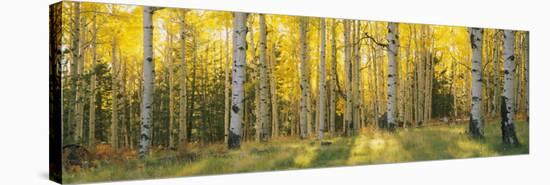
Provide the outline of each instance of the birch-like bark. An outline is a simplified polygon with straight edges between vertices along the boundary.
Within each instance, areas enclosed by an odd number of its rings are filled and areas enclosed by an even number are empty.
[[[378,126],[380,125],[379,120],[379,112],[380,107],[379,98],[379,83],[378,76],[379,72],[378,67],[378,57],[376,48],[373,48],[372,57],[373,58],[372,63],[373,67],[371,68],[373,69],[372,73],[374,77],[373,82],[374,80],[374,89],[375,93],[374,98],[374,113],[375,117],[374,120],[376,126]]]
[[[172,49],[172,35],[168,30],[167,32],[167,37],[168,37],[167,41],[166,56],[165,56],[167,64],[168,72],[168,84],[169,90],[168,88],[169,112],[169,127],[168,131],[169,141],[169,145],[168,145],[170,149],[175,149],[176,142],[176,138],[175,138],[177,133],[175,129],[175,118],[174,114],[175,109],[174,94],[173,88],[174,90],[173,77],[174,76],[173,72]]]
[[[79,89],[79,75],[80,75],[78,71],[81,58],[81,49],[80,26],[81,26],[80,19],[80,2],[73,2],[73,8],[72,31],[72,35],[71,39],[72,41],[71,45],[72,59],[70,74],[71,75],[72,87],[75,108],[72,111],[72,119],[70,116],[68,122],[69,122],[68,133],[70,139],[71,139],[70,143],[79,143],[80,141],[79,132],[80,134],[78,122],[80,124],[81,115],[78,115],[79,106],[79,96],[80,98]]]
[[[360,109],[361,105],[360,96],[360,74],[359,72],[361,67],[360,62],[360,56],[359,52],[360,48],[359,37],[359,32],[360,26],[359,21],[353,21],[353,25],[352,48],[352,78],[352,101],[353,105],[352,112],[352,120],[353,134],[357,134],[359,130],[360,120]]]
[[[300,17],[300,57],[301,85],[300,83],[301,88],[300,109],[300,137],[304,140],[307,136],[308,127],[310,127],[308,119],[309,110],[308,109],[308,100],[309,76],[307,72],[309,63],[308,64],[308,59],[307,54],[308,56],[307,39],[307,17]]]
[[[246,23],[247,17],[247,13],[234,13],[233,18],[233,62],[232,85],[232,91],[230,131],[229,130],[228,147],[230,149],[239,149],[241,142],[241,127],[243,120],[244,89],[244,84],[246,77],[245,66],[246,68],[246,50],[247,46],[246,41],[247,28]]]
[[[493,84],[495,89],[494,90],[492,100],[493,100],[492,104],[493,108],[491,113],[491,117],[495,117],[497,113],[499,103],[500,87],[500,78],[501,74],[500,69],[500,59],[499,55],[500,51],[499,46],[500,48],[500,38],[499,31],[495,31],[494,35],[494,39],[493,58],[494,56],[493,62],[494,60],[493,69]]]
[[[144,158],[148,155],[151,145],[153,113],[153,96],[154,76],[153,45],[153,24],[152,20],[154,8],[145,6],[143,9],[143,24],[144,28],[143,33],[144,58],[143,67],[143,86],[141,114],[141,125],[139,151],[139,157]]]
[[[319,109],[319,126],[317,130],[318,130],[318,139],[323,139],[323,134],[325,130],[325,125],[326,115],[325,111],[326,105],[326,74],[325,63],[326,53],[325,49],[326,45],[326,36],[325,19],[321,18],[320,23],[320,32],[321,36],[320,51],[320,56],[319,69],[318,67],[319,73],[319,103],[318,101]]]
[[[410,24],[409,26],[409,31],[408,42],[406,50],[406,54],[404,63],[405,67],[404,78],[404,84],[401,88],[401,91],[403,94],[404,99],[403,104],[401,111],[403,115],[403,123],[404,121],[403,127],[406,128],[408,123],[410,122],[409,116],[410,116],[411,107],[409,107],[410,101],[411,101],[409,93],[413,91],[412,87],[411,89],[405,89],[410,86],[409,83],[409,68],[410,66],[409,61],[411,54],[412,46],[411,48],[412,36],[412,30]],[[453,89],[451,84],[451,90]]]
[[[344,56],[345,62],[344,60],[345,66],[345,91],[346,97],[344,117],[344,129],[347,136],[351,136],[352,130],[352,110],[353,106],[352,97],[353,99],[352,90],[352,67],[350,37],[350,23],[348,20],[344,20],[344,50],[345,58]]]
[[[259,61],[260,90],[260,105],[261,127],[260,140],[264,142],[267,141],[269,135],[268,134],[269,124],[271,120],[269,117],[269,103],[268,105],[269,94],[268,83],[266,51],[267,47],[267,42],[265,16],[264,14],[259,14],[259,31],[260,36]]]
[[[330,121],[329,125],[330,129],[330,132],[333,133],[335,132],[336,112],[336,99],[337,95],[336,88],[337,84],[336,77],[336,69],[337,57],[336,36],[336,23],[335,19],[332,19],[331,32],[331,69],[330,90],[331,88],[330,101],[329,115]]]
[[[387,117],[387,123],[386,128],[391,131],[395,130],[396,122],[395,116],[396,114],[396,108],[397,86],[397,61],[399,42],[397,26],[397,23],[390,22],[388,25],[388,35],[387,33],[388,46],[387,50],[388,56],[388,94]]]
[[[275,44],[273,43],[271,47],[271,56],[269,62],[270,62],[268,71],[270,71],[269,79],[270,83],[271,104],[272,115],[271,113],[272,121],[272,137],[280,136],[279,135],[279,113],[277,91],[275,73],[276,61],[275,48]]]
[[[504,86],[502,95],[501,100],[501,123],[502,139],[504,144],[514,146],[519,145],[519,142],[515,132],[515,127],[513,122],[514,114],[514,102],[513,98],[514,94],[514,81],[516,69],[515,58],[515,48],[514,44],[515,40],[515,31],[508,30],[504,30]]]
[[[119,65],[117,61],[116,50],[117,44],[115,36],[114,35],[112,39],[111,50],[111,57],[112,88],[112,102],[111,106],[112,112],[111,116],[110,139],[110,143],[113,148],[116,149],[118,148],[118,115],[119,101],[118,103],[119,95],[118,80],[119,72],[118,65]]]
[[[252,15],[252,18],[248,19],[247,23],[249,27],[248,26],[248,30],[250,41],[249,40],[250,46],[246,48],[250,53],[251,57],[249,60],[252,65],[256,67],[250,72],[251,79],[254,83],[254,110],[255,122],[254,126],[255,130],[255,141],[260,141],[261,137],[260,137],[262,129],[261,113],[260,92],[260,86],[259,71],[260,65],[258,60],[257,62],[256,48],[254,34],[254,26],[253,24],[254,20]],[[246,127],[245,127],[243,131],[246,131]]]
[[[226,144],[228,143],[228,139],[230,118],[230,90],[231,86],[230,78],[229,73],[230,75],[230,69],[231,61],[229,57],[229,28],[226,27],[225,30],[225,60],[225,71],[224,86],[225,84],[224,93],[224,143]]]
[[[126,103],[127,103],[126,86],[126,63],[122,57],[123,56],[120,48],[119,46],[118,52],[119,52],[118,56],[119,66],[119,77],[117,80],[119,91],[117,92],[121,98],[121,102],[119,106],[120,107],[122,107],[121,120],[120,122],[122,127],[121,132],[122,130],[123,141],[122,145],[123,147],[127,147],[129,142],[129,138],[128,134],[127,125],[128,125]],[[116,147],[120,148],[120,144]]]
[[[84,41],[87,41],[87,25],[86,20],[83,15],[80,22],[81,26],[80,27],[81,33],[79,45],[80,54],[78,62],[78,70],[77,91],[75,108],[76,112],[75,120],[77,125],[77,132],[76,130],[77,138],[77,142],[81,144],[84,142],[84,100],[85,88],[86,84],[83,78],[84,76],[84,68],[86,49]]]
[[[91,147],[95,145],[95,122],[96,101],[96,74],[97,50],[97,33],[98,31],[96,19],[97,14],[95,13],[94,13],[93,17],[92,30],[93,28],[92,39],[92,61],[90,83],[90,98],[89,102],[90,106],[89,113],[89,123],[88,142],[88,146]]]
[[[483,126],[482,113],[483,115],[482,106],[482,85],[483,81],[482,66],[482,59],[483,37],[483,29],[479,28],[469,28],[470,39],[472,52],[472,89],[470,118],[469,129],[469,133],[471,137],[478,138],[482,138],[484,135],[483,130]]]
[[[187,132],[187,87],[187,72],[186,43],[186,39],[185,14],[187,13],[182,10],[181,12],[181,19],[179,23],[180,41],[181,52],[180,75],[180,96],[179,119],[180,117],[179,124],[179,145],[180,149],[185,149],[186,144],[188,139]]]
[[[304,17],[304,24],[305,34],[304,38],[305,40],[304,45],[305,49],[303,50],[305,53],[306,60],[307,65],[305,66],[306,86],[305,85],[306,94],[307,120],[307,127],[306,125],[307,136],[315,135],[314,131],[315,133],[314,127],[316,123],[315,120],[315,116],[316,110],[312,110],[316,108],[312,105],[314,104],[312,96],[311,87],[311,65],[309,62],[309,43],[308,39],[309,29],[309,19],[310,18]]]

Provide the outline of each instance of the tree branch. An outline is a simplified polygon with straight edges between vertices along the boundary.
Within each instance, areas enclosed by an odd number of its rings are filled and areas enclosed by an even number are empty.
[[[364,33],[365,37],[361,38],[362,39],[366,38],[370,40],[376,44],[377,45],[383,47],[388,47],[388,44],[386,43],[382,43],[376,40],[375,38],[368,34],[368,32],[366,32]]]

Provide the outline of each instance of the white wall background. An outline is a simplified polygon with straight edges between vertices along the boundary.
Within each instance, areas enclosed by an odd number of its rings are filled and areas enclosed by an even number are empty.
[[[305,170],[178,178],[156,180],[116,182],[120,184],[238,184],[242,185],[251,184],[375,184],[533,184],[549,184],[550,158],[550,119],[546,115],[550,106],[548,81],[550,74],[545,70],[550,70],[549,46],[550,42],[549,5],[542,0],[528,0],[518,1],[502,0],[498,1],[464,0],[444,1],[430,0],[394,0],[388,1],[340,0],[134,0],[94,0],[100,2],[107,2],[207,9],[318,16],[435,24],[460,25],[531,30],[531,97],[530,154],[521,156],[436,161]],[[48,7],[55,0],[11,0],[3,2],[0,13],[0,184],[54,184],[47,180],[48,170]]]

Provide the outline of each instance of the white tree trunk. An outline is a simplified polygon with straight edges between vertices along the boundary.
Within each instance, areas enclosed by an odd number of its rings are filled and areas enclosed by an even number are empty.
[[[397,86],[397,60],[399,43],[398,32],[397,27],[398,27],[397,23],[390,22],[388,25],[388,35],[387,33],[388,46],[387,50],[388,56],[388,90],[387,121],[387,125],[385,126],[388,130],[393,131],[396,125],[396,118],[395,120],[396,112],[396,108]]]
[[[69,117],[69,123],[68,134],[70,138],[72,143],[79,143],[80,141],[79,132],[80,134],[78,122],[79,124],[81,117],[78,112],[79,108],[79,96],[80,98],[79,89],[79,75],[80,75],[78,71],[81,58],[81,49],[80,26],[80,2],[74,2],[73,6],[72,33],[71,38],[72,42],[71,44],[72,60],[70,73],[72,84],[72,89],[74,97],[74,108],[71,112],[73,117]]]
[[[95,144],[95,127],[96,95],[96,73],[97,49],[97,27],[96,16],[98,16],[94,13],[93,19],[93,23],[92,48],[92,63],[91,70],[92,68],[90,83],[90,100],[89,119],[88,146],[91,147]]]
[[[482,85],[483,81],[482,66],[482,59],[483,37],[483,29],[479,28],[469,28],[470,39],[472,52],[472,92],[469,131],[470,136],[476,138],[481,138],[484,136],[483,129],[483,121],[482,116],[483,112],[482,107]]]
[[[181,11],[180,30],[180,42],[181,52],[180,75],[180,104],[179,119],[180,117],[179,124],[179,145],[180,149],[185,149],[187,142],[187,137],[188,139],[187,132],[187,90],[186,86],[187,82],[187,74],[186,45],[186,41],[185,12]]]
[[[275,44],[272,44],[271,51],[271,55],[269,67],[270,74],[269,78],[270,83],[271,101],[272,107],[271,105],[272,115],[271,113],[272,121],[272,137],[280,136],[279,135],[279,113],[277,92],[276,83],[275,73],[276,61],[275,48]]]
[[[225,44],[226,48],[225,53],[225,58],[226,62],[225,63],[225,73],[224,86],[225,84],[224,93],[224,143],[226,144],[228,143],[228,139],[230,118],[230,88],[231,90],[230,84],[231,86],[230,78],[229,73],[230,75],[230,69],[231,61],[229,57],[229,28],[226,28],[225,32],[226,36]]]
[[[308,64],[307,32],[307,18],[301,16],[300,21],[300,61],[301,81],[301,85],[300,83],[301,88],[300,109],[300,137],[304,140],[307,136],[307,131],[309,126],[308,123],[308,113],[309,115],[308,106],[308,100],[309,76],[307,73],[309,62]]]
[[[112,81],[112,109],[110,133],[110,143],[113,148],[116,149],[118,148],[118,112],[119,104],[118,100],[119,96],[118,91],[118,80],[119,72],[118,65],[119,65],[116,61],[116,50],[117,44],[115,36],[113,36],[112,41],[111,48],[112,46],[111,55],[111,67],[112,73],[111,71]]]
[[[359,49],[360,51],[359,34],[360,26],[359,21],[353,21],[352,42],[352,50],[351,54],[352,60],[352,102],[352,124],[353,130],[352,134],[356,134],[359,130],[360,120],[360,108],[361,104],[360,99],[360,79],[359,81],[360,76],[359,72],[361,67],[360,62],[360,58]]]
[[[246,77],[245,67],[246,65],[246,50],[247,46],[246,41],[247,28],[246,23],[247,17],[247,13],[234,13],[233,22],[233,58],[232,89],[231,113],[230,128],[228,142],[228,148],[232,149],[236,149],[240,148],[241,138],[241,127],[243,120],[244,89],[244,84]]]
[[[499,94],[500,88],[500,59],[499,55],[500,51],[499,49],[500,47],[500,42],[499,31],[495,31],[494,38],[494,44],[493,57],[494,55],[493,74],[494,88],[493,100],[492,105],[493,103],[493,108],[491,114],[492,117],[495,117],[497,113],[499,101],[499,97],[500,93]]]
[[[144,54],[143,59],[144,59],[143,68],[143,86],[141,114],[141,129],[139,149],[139,154],[140,158],[144,158],[148,155],[151,144],[152,135],[153,107],[153,99],[154,77],[153,45],[153,24],[152,19],[154,8],[152,7],[143,7],[143,24],[144,28],[143,37]]]
[[[353,71],[352,64],[351,55],[350,32],[350,24],[349,20],[344,20],[344,50],[345,58],[344,56],[345,62],[345,90],[346,98],[344,114],[344,130],[347,136],[351,136],[352,119],[352,115],[353,111],[352,110],[353,106],[352,97],[353,99],[352,90],[352,69]]]
[[[513,98],[514,94],[514,81],[516,68],[515,59],[515,48],[514,44],[515,40],[515,32],[510,30],[504,30],[504,85],[503,92],[501,100],[501,119],[502,139],[504,144],[514,146],[520,144],[516,136],[514,122],[513,124],[514,114],[514,102]]]
[[[167,82],[169,87],[168,91],[169,109],[169,127],[168,131],[169,137],[169,148],[171,149],[175,149],[176,141],[175,137],[177,133],[175,129],[174,111],[175,111],[174,93],[173,88],[174,90],[173,78],[174,74],[173,73],[172,49],[172,33],[169,32],[171,31],[167,31],[167,37],[168,37],[167,41],[166,56],[165,56],[167,64],[168,76],[168,82]]]
[[[79,31],[81,32],[78,45],[79,49],[79,56],[77,62],[78,62],[77,69],[77,77],[78,75],[77,84],[77,90],[75,107],[76,113],[75,117],[76,127],[77,143],[81,144],[83,143],[84,129],[84,106],[85,82],[83,78],[84,76],[84,72],[85,52],[85,43],[83,42],[87,40],[87,30],[86,21],[84,16],[80,17],[80,8],[78,8],[78,12],[80,21]]]
[[[330,128],[330,132],[333,133],[335,132],[336,110],[336,100],[337,94],[336,90],[337,84],[336,75],[337,52],[336,43],[336,23],[335,19],[332,19],[331,32],[331,72],[330,87],[331,91],[330,98],[330,103],[329,114],[330,122],[329,126]]]
[[[321,36],[320,50],[319,75],[319,103],[318,101],[319,109],[319,127],[317,128],[318,132],[318,137],[319,139],[323,139],[323,134],[325,130],[325,125],[326,115],[325,111],[326,105],[326,79],[325,58],[326,36],[325,19],[321,18],[320,23],[320,32]]]
[[[259,61],[260,67],[259,65],[260,87],[260,108],[261,124],[260,122],[261,127],[260,140],[263,141],[267,141],[268,137],[269,124],[271,120],[269,117],[269,106],[268,102],[269,98],[269,94],[268,83],[266,51],[267,46],[265,15],[260,13],[259,18],[259,23],[260,41],[259,45],[260,45]]]

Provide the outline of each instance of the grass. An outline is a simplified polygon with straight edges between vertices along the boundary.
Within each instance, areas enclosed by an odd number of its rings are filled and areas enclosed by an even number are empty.
[[[137,179],[205,175],[215,174],[283,170],[324,167],[389,163],[479,157],[486,157],[521,154],[529,154],[529,123],[518,121],[516,125],[516,132],[521,143],[518,147],[509,148],[502,144],[500,136],[500,123],[494,122],[485,125],[485,138],[480,140],[469,138],[465,131],[466,125],[443,125],[418,128],[411,128],[401,129],[394,133],[390,133],[379,131],[365,131],[361,134],[353,137],[337,137],[325,139],[333,144],[326,146],[320,146],[319,141],[285,138],[275,139],[268,143],[259,143],[251,142],[243,143],[240,150],[227,150],[222,144],[215,144],[195,149],[195,157],[191,159],[187,157],[176,157],[176,153],[164,152],[155,153],[146,161],[133,160],[114,162],[100,162],[96,168],[82,170],[78,172],[63,172],[63,183],[75,183]]]

